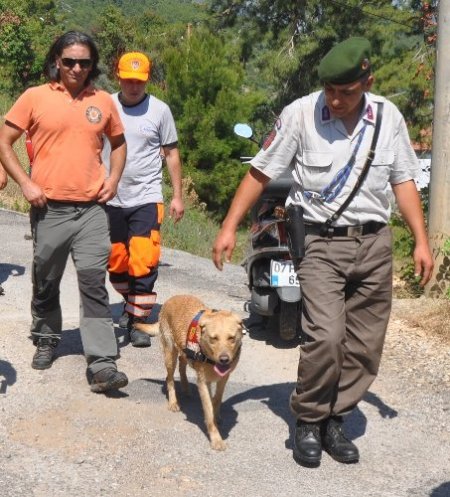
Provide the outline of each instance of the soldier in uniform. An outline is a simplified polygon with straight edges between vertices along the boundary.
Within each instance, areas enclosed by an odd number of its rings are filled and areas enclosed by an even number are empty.
[[[284,108],[268,141],[251,162],[251,167],[239,186],[213,247],[213,259],[218,270],[223,268],[223,256],[228,262],[236,242],[235,231],[245,214],[258,198],[269,180],[291,167],[292,187],[286,203],[303,207],[305,228],[305,254],[297,270],[302,290],[302,326],[306,339],[301,343],[297,385],[290,398],[290,406],[296,417],[294,458],[300,465],[319,466],[323,449],[341,463],[354,463],[359,461],[358,448],[343,434],[343,419],[360,401],[377,375],[392,302],[392,241],[388,222],[390,214],[389,190],[391,186],[399,209],[410,229],[415,241],[414,257],[415,272],[422,286],[430,279],[433,267],[420,199],[414,181],[419,165],[411,145],[404,118],[394,104],[380,96],[369,93],[374,80],[371,70],[371,45],[365,38],[352,37],[334,46],[321,61],[318,70],[323,89],[296,100]],[[364,179],[360,177],[369,156],[374,134],[378,135],[371,164]],[[340,217],[332,218],[361,180],[361,184]]]

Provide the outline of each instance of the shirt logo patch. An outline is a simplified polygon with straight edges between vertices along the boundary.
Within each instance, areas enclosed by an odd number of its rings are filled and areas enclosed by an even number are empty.
[[[97,123],[101,122],[102,118],[102,114],[101,110],[96,107],[92,106],[89,106],[86,110],[86,116],[89,122],[93,123]]]
[[[367,113],[366,111],[367,117],[369,120],[373,120],[374,118],[372,107],[370,104],[367,108]]]
[[[139,127],[139,131],[142,135],[146,136],[150,136],[154,130],[154,129],[155,128],[148,124],[143,124]]]

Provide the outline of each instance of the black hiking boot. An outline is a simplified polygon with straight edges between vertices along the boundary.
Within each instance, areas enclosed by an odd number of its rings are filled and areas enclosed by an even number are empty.
[[[130,317],[129,313],[125,310],[126,308],[127,303],[125,300],[122,313],[118,321],[118,325],[120,328],[127,329],[129,323]]]
[[[50,338],[39,338],[36,344],[36,351],[33,357],[32,363],[31,365],[33,369],[42,370],[50,368],[55,358],[55,349],[57,345],[57,340]]]
[[[298,421],[296,426],[294,442],[293,454],[294,458],[300,465],[308,467],[316,467],[320,465],[322,451],[322,447],[320,433],[320,423],[307,423]]]
[[[128,379],[125,373],[117,371],[114,367],[108,367],[92,375],[92,377],[90,381],[91,391],[97,393],[101,393],[106,392],[112,390],[116,390],[125,387],[128,383]]]
[[[150,334],[152,333],[153,325],[146,323],[144,318],[139,318],[131,315],[128,325],[129,335],[131,344],[135,347],[150,347],[151,343]]]
[[[322,435],[322,443],[323,447],[333,459],[339,462],[349,464],[359,462],[359,453],[358,449],[345,435],[342,428],[343,422],[342,418],[338,416],[332,416],[323,424]]]

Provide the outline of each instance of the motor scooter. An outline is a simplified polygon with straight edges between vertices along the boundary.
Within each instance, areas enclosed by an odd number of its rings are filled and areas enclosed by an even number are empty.
[[[251,210],[251,224],[247,254],[242,264],[246,271],[251,295],[247,310],[265,318],[274,317],[278,319],[279,337],[284,340],[293,340],[299,332],[299,317],[301,294],[298,278],[288,249],[285,215],[285,201],[292,184],[292,178],[289,171],[285,175],[269,182],[258,200]],[[246,124],[235,124],[234,131],[237,135],[251,140],[259,144],[253,137],[253,130]],[[241,157],[241,160],[248,160],[252,157]]]

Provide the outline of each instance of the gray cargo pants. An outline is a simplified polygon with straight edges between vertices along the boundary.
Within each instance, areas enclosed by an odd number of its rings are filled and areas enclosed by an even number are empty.
[[[109,305],[109,299],[105,284],[106,270],[110,249],[109,233],[106,214],[103,207],[95,203],[68,203],[49,201],[45,208],[32,208],[30,216],[34,247],[32,272],[33,292],[31,307],[32,320],[31,333],[34,343],[41,337],[60,338],[62,329],[62,316],[60,304],[60,283],[70,253],[76,269],[80,296],[80,333],[89,371],[93,374],[107,367],[114,367],[118,351]]]
[[[357,405],[377,375],[391,308],[392,294],[392,245],[390,228],[384,227],[378,233],[355,237],[337,237],[330,239],[312,235],[306,236],[306,254],[300,265],[298,273],[303,294],[302,329],[309,338],[300,348],[297,385],[290,399],[290,406],[298,419],[307,422],[318,422],[331,416],[347,414]]]

